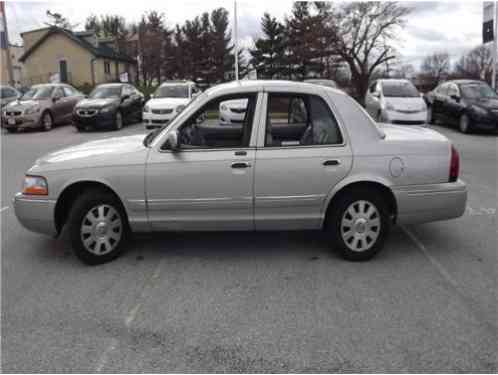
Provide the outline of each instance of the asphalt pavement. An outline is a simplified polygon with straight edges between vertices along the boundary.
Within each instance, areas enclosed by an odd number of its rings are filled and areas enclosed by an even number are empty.
[[[452,140],[461,155],[461,177],[469,184],[468,206],[464,217],[450,221],[394,228],[384,250],[370,262],[350,263],[332,253],[319,232],[217,233],[162,234],[136,237],[123,256],[112,263],[94,267],[84,266],[72,253],[66,238],[56,240],[27,231],[17,222],[10,199],[20,188],[24,173],[38,157],[52,150],[94,139],[142,132],[144,127],[137,123],[118,132],[109,131],[77,133],[71,126],[58,127],[49,132],[2,133],[1,140],[1,288],[1,363],[3,372],[418,372],[498,372],[497,204],[498,146],[496,134],[463,135],[450,128],[432,126]]]

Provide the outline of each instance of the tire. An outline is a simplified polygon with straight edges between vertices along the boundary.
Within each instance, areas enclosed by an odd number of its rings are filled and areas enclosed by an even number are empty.
[[[46,111],[42,114],[40,121],[41,125],[41,126],[44,131],[49,131],[52,129],[53,125],[53,118],[50,112]]]
[[[459,123],[459,128],[460,132],[464,134],[468,134],[472,132],[472,127],[471,120],[467,114],[463,114],[460,118]]]
[[[382,248],[389,232],[391,224],[389,212],[386,203],[381,194],[374,190],[362,188],[351,190],[341,195],[331,208],[332,209],[326,223],[326,228],[327,234],[331,237],[333,248],[338,251],[343,258],[352,261],[365,261],[370,259],[378,253]]]
[[[90,265],[102,264],[110,261],[118,257],[123,251],[129,235],[129,228],[125,213],[119,201],[112,194],[98,190],[90,190],[77,198],[71,210],[68,222],[68,229],[70,240],[76,256],[83,262]]]
[[[122,113],[118,110],[115,115],[115,116],[114,130],[119,130],[123,128],[123,118]]]
[[[433,123],[433,119],[432,106],[428,105],[427,108],[427,124],[429,125]]]
[[[15,133],[19,130],[17,128],[6,128],[9,133]]]

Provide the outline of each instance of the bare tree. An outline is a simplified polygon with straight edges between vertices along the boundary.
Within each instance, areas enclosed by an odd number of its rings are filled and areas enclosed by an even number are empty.
[[[61,13],[53,12],[49,11],[51,10],[47,10],[46,13],[47,17],[49,17],[50,21],[44,23],[49,26],[62,28],[70,30],[71,30],[79,25],[77,24],[71,24]]]
[[[357,98],[361,103],[367,89],[370,78],[376,69],[385,65],[396,58],[396,52],[392,45],[392,41],[396,40],[399,29],[405,25],[405,18],[409,13],[411,9],[394,2],[355,2],[345,4],[331,11],[328,20],[328,26],[333,30],[331,43],[336,51],[348,65],[351,72],[352,82]]]
[[[422,74],[427,80],[431,80],[434,85],[438,84],[440,81],[450,73],[450,58],[448,52],[436,52],[424,58],[421,66],[421,70]]]
[[[461,57],[455,66],[455,73],[462,78],[469,78],[485,80],[489,82],[491,81],[493,61],[491,51],[486,46],[482,45],[475,48],[468,53]]]

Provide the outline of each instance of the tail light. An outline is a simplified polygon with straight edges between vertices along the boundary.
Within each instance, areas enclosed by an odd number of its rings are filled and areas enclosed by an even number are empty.
[[[449,174],[449,182],[455,182],[458,180],[460,165],[460,160],[458,152],[454,147],[452,144],[451,149],[451,156]]]

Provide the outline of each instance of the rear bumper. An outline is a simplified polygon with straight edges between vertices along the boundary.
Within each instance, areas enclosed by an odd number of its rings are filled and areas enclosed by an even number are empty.
[[[392,189],[396,199],[398,211],[397,222],[403,224],[421,223],[456,218],[462,216],[465,211],[467,199],[467,189],[464,181],[458,180],[457,182],[426,185],[415,185],[396,187]]]
[[[21,193],[17,193],[13,201],[13,205],[16,216],[21,224],[28,230],[56,237],[57,233],[55,222],[55,209],[56,201],[44,198],[32,196],[26,196]]]

